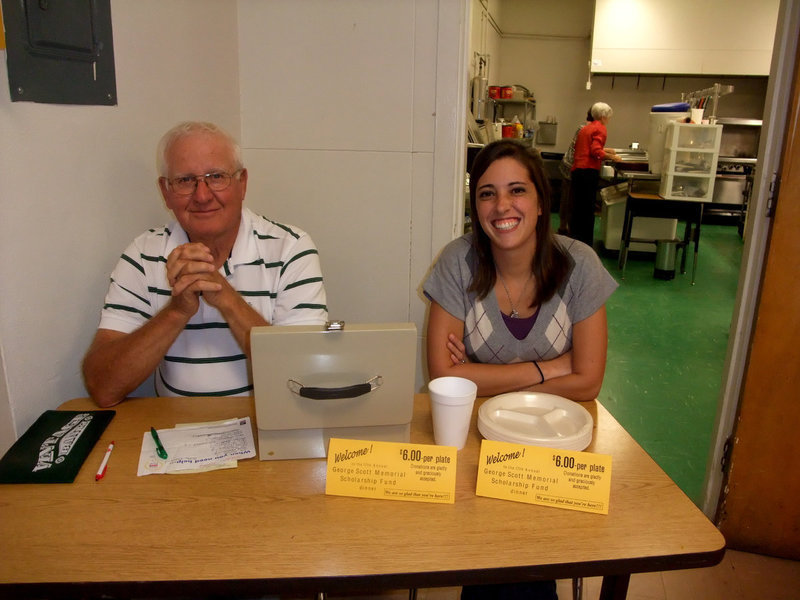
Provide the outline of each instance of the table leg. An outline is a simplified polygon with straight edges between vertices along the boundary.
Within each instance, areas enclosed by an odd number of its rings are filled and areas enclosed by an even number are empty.
[[[583,591],[584,590],[582,577],[575,577],[572,581],[572,600],[584,600],[584,596]]]
[[[623,600],[626,598],[630,577],[629,573],[622,575],[607,575],[603,577],[600,595],[600,600]]]
[[[620,253],[618,261],[618,268],[622,269],[621,279],[625,280],[625,271],[627,260],[628,249],[631,235],[633,216],[631,210],[631,198],[628,196],[626,203],[626,208],[623,223],[622,234],[620,244]]]
[[[691,220],[687,218],[684,232],[682,252],[681,253],[681,257],[680,270],[681,274],[686,274],[686,256],[692,237],[691,233],[692,231],[692,224]]]
[[[703,214],[703,205],[701,202],[698,207],[697,223],[694,232],[694,252],[693,267],[691,285],[695,285],[695,279],[699,250],[699,242],[700,232]]]

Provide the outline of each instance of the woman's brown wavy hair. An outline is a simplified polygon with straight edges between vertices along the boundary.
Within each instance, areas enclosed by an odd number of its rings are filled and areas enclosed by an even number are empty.
[[[496,281],[496,271],[489,238],[482,228],[478,219],[476,189],[479,180],[494,161],[504,158],[511,157],[525,167],[536,190],[541,211],[536,228],[536,248],[531,267],[535,283],[534,297],[531,306],[538,306],[551,298],[567,276],[569,266],[567,257],[563,249],[555,242],[550,222],[551,200],[549,183],[545,175],[543,162],[538,151],[513,140],[507,139],[493,142],[484,147],[475,157],[470,173],[470,208],[473,230],[473,245],[477,258],[477,268],[468,290],[477,293],[479,299],[485,298],[494,286]]]

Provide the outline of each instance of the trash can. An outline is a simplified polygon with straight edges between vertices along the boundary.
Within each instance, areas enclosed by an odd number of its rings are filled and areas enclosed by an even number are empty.
[[[675,276],[675,268],[677,240],[670,239],[656,241],[656,254],[655,261],[654,278],[664,280],[672,280]]]

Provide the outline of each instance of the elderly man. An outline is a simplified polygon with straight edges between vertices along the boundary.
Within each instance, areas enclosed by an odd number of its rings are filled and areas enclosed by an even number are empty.
[[[240,147],[230,135],[211,123],[185,122],[166,132],[158,147],[159,186],[167,206],[177,219],[169,225],[143,233],[127,248],[114,269],[96,335],[83,361],[83,374],[87,389],[99,406],[116,405],[154,373],[156,393],[161,396],[249,395],[253,387],[248,365],[250,329],[255,326],[324,323],[327,319],[326,298],[317,251],[310,237],[298,228],[272,222],[243,207],[248,175],[242,163]]]

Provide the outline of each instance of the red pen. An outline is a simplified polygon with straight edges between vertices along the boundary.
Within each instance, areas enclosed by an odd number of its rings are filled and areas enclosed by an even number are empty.
[[[112,451],[114,447],[114,441],[112,441],[107,448],[106,452],[97,472],[95,479],[98,481],[103,478],[106,472],[107,468],[107,464]]]

